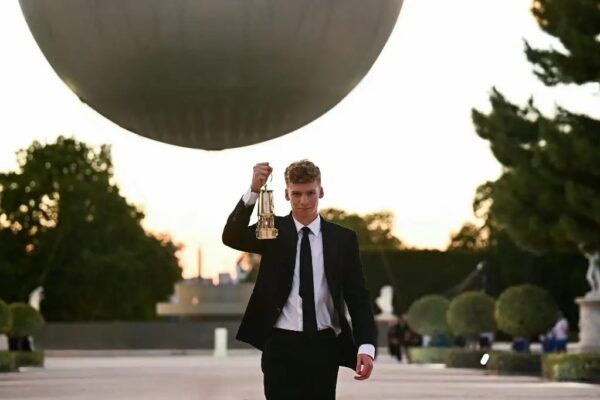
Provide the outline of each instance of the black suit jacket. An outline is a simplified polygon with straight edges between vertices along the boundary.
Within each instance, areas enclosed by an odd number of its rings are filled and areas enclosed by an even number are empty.
[[[257,280],[239,329],[236,338],[261,350],[272,328],[276,322],[288,298],[292,285],[295,263],[298,235],[291,213],[284,217],[275,217],[275,225],[279,232],[278,238],[270,240],[257,240],[255,233],[256,225],[248,226],[254,207],[248,207],[240,200],[228,219],[223,232],[222,239],[224,244],[237,250],[260,254],[261,262]],[[353,231],[322,219],[321,226],[325,275],[342,331],[338,338],[340,351],[339,364],[355,370],[356,365],[357,345],[372,344],[376,347],[376,332],[372,308],[360,260],[357,237]],[[352,322],[352,330],[345,316],[344,305],[346,303]]]

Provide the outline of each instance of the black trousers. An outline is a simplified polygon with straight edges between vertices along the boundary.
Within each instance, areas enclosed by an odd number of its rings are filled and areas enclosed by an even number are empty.
[[[290,331],[274,328],[263,349],[261,364],[264,377],[264,392],[267,400],[334,400],[335,398],[338,369],[339,347],[334,331],[330,329],[319,331],[316,335],[309,336],[301,332]]]

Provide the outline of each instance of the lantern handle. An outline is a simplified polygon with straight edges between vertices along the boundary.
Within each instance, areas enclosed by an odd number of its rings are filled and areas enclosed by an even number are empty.
[[[263,186],[263,190],[267,191],[267,185],[270,181],[271,183],[273,179],[273,176],[272,172],[269,176],[269,179],[266,180]]]

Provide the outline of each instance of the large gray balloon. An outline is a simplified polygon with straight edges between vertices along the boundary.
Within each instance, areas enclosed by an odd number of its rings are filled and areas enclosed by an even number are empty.
[[[20,0],[20,4],[31,31],[42,51],[61,79],[86,103],[98,112],[124,128],[150,138],[175,145],[213,150],[245,146],[274,138],[298,129],[323,114],[345,97],[367,73],[385,44],[397,20],[403,0]]]

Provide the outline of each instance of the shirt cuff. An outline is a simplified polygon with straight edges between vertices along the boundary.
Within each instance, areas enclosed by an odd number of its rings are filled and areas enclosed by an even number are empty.
[[[253,206],[256,202],[258,198],[259,194],[251,191],[251,189],[247,189],[249,190],[243,195],[242,199],[244,203],[245,206]]]
[[[358,354],[365,354],[369,356],[373,359],[375,358],[375,349],[374,345],[370,344],[363,344],[359,347],[358,352]]]

